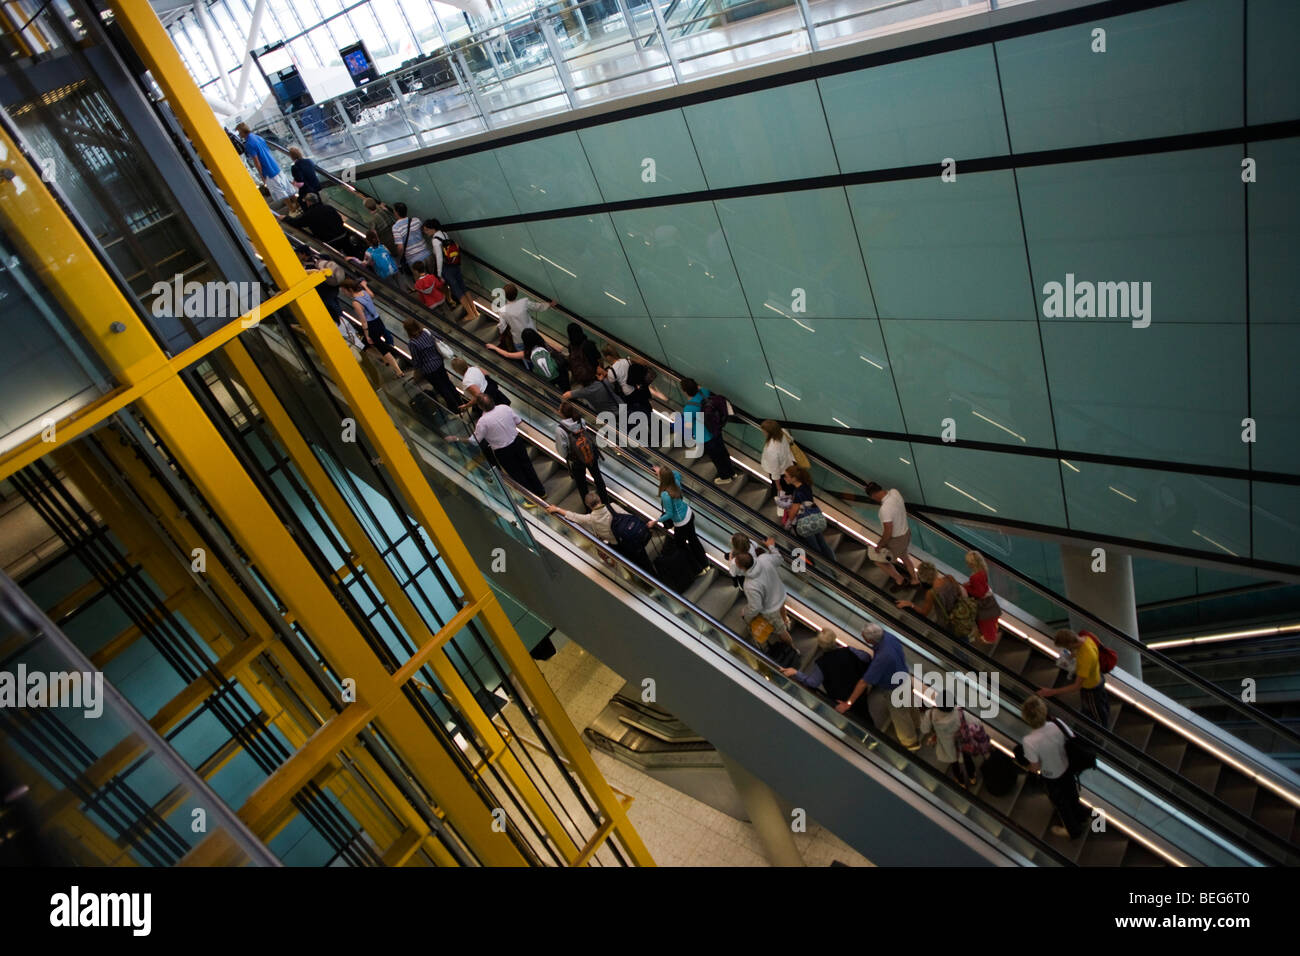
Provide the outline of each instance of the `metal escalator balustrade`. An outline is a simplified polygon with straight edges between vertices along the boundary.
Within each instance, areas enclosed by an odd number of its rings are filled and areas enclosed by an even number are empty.
[[[1128,716],[1120,728],[1129,737],[1151,743],[1156,731],[1150,726],[1158,722],[1161,730],[1179,731],[1183,729],[1180,723],[1166,718],[1141,697],[1118,691],[1112,685],[1112,691],[1122,695],[1121,700],[1142,717]],[[983,662],[986,666],[990,663],[999,664],[1014,674],[1026,673],[1030,676],[1045,677],[1055,676],[1056,670],[1051,658],[1041,654],[1037,656],[1023,647],[1017,648],[1010,642],[1004,640],[993,658]],[[1208,749],[1213,758],[1224,762],[1234,771],[1239,773],[1242,779],[1227,778],[1222,790],[1230,793],[1236,807],[1242,807],[1245,796],[1250,796],[1250,803],[1245,807],[1248,811],[1256,806],[1257,797],[1242,791],[1242,780],[1249,786],[1256,783],[1274,784],[1265,776],[1256,774],[1253,780],[1250,775],[1254,771],[1244,762],[1236,760],[1220,748],[1201,746],[1202,750]],[[1172,747],[1161,736],[1155,739],[1163,765],[1153,776],[1176,788],[1187,789],[1177,772],[1189,747],[1185,742],[1178,751],[1179,742],[1175,741]],[[788,537],[783,530],[743,502],[726,498],[708,482],[703,482],[696,493],[715,502],[723,504],[731,510],[740,510],[747,518],[754,519],[785,540],[788,546],[802,546]],[[813,573],[820,577],[836,579],[838,584],[854,589],[865,589],[868,593],[880,591],[878,584],[841,567],[820,565]],[[865,544],[873,542],[841,517],[839,526],[844,536],[836,543],[856,550],[859,555],[857,562],[859,567],[865,557]],[[1139,751],[1125,740],[1112,735],[1103,735],[1102,740],[1107,749],[1114,749],[1132,763],[1141,763]],[[1276,805],[1260,807],[1260,815],[1266,817],[1280,829],[1285,829],[1288,823],[1294,824],[1294,812],[1288,817],[1285,805],[1279,810]],[[1028,639],[1032,648],[1043,651],[1050,647],[1041,634],[1035,635],[1029,630],[1022,631],[1014,625],[1009,624],[1008,629]],[[767,477],[763,476],[748,493],[762,500],[766,493]],[[1239,835],[1251,832],[1253,820],[1234,820]],[[1202,761],[1195,769],[1203,783],[1213,770],[1207,771]],[[497,367],[497,363],[485,354],[481,358],[477,355],[474,360],[491,367]],[[751,475],[759,475],[753,466],[733,455],[733,459],[743,468],[748,468]],[[1052,683],[1051,679],[1021,684],[1030,694],[1037,683]],[[689,463],[683,459],[679,462],[672,462],[673,466],[689,472]],[[1211,812],[1221,809],[1217,801],[1212,800],[1204,806]],[[886,606],[877,605],[877,611],[887,611],[892,605],[892,597],[883,601]],[[1270,855],[1276,854],[1280,848],[1284,854],[1289,851],[1275,844],[1270,850]],[[1264,835],[1263,844],[1277,843]],[[1210,790],[1211,798],[1218,795],[1211,785]],[[484,315],[491,316],[490,309],[482,308]],[[1215,774],[1211,784],[1217,783],[1219,774]],[[1142,719],[1147,717],[1147,727],[1142,726]],[[884,593],[876,593],[876,597],[882,598]],[[1012,659],[1010,664],[1006,663],[1009,655]],[[1234,810],[1232,816],[1242,815]],[[1278,796],[1285,796],[1284,789]],[[996,658],[1001,653],[1002,661]],[[482,340],[474,340],[480,345]],[[1144,729],[1147,735],[1142,738]],[[1150,774],[1149,766],[1145,771]],[[462,346],[468,343],[461,341]],[[1172,762],[1174,766],[1166,766]]]

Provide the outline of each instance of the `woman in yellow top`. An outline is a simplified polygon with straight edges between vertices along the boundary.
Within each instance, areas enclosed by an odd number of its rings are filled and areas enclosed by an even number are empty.
[[[1053,639],[1055,644],[1071,653],[1075,661],[1075,678],[1070,684],[1059,688],[1041,688],[1037,693],[1039,697],[1047,698],[1079,690],[1082,710],[1084,714],[1105,728],[1109,727],[1109,701],[1100,667],[1098,648],[1092,639],[1081,636],[1072,630],[1062,629],[1055,632]]]

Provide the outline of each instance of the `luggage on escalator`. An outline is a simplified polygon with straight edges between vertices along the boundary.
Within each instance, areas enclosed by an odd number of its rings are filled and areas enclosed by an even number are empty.
[[[1005,795],[1011,792],[1021,771],[1012,759],[1000,751],[994,750],[980,766],[979,770],[983,783],[983,790],[986,795],[996,797]]]
[[[700,570],[693,556],[679,543],[675,537],[670,534],[661,538],[659,555],[652,559],[654,574],[670,589],[678,593],[684,592],[694,580]]]

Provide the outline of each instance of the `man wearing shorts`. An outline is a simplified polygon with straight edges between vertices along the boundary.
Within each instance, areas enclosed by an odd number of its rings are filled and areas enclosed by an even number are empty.
[[[429,238],[435,260],[435,274],[447,284],[451,299],[460,303],[465,310],[466,318],[472,321],[478,318],[478,311],[472,296],[466,288],[461,270],[459,249],[453,255],[444,249],[444,244],[451,242],[450,238],[437,219],[427,219],[423,225],[423,234]]]
[[[880,506],[879,517],[882,527],[881,539],[878,548],[888,552],[890,560],[872,561],[891,577],[890,591],[895,591],[908,586],[894,563],[900,559],[909,575],[911,586],[918,586],[920,582],[915,564],[908,554],[911,538],[905,510],[905,504],[901,494],[897,489],[886,490],[874,481],[865,486],[867,495]]]

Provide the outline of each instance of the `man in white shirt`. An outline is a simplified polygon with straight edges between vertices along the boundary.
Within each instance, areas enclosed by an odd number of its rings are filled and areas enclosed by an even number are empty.
[[[896,591],[908,585],[895,566],[896,561],[901,560],[910,577],[910,586],[917,587],[920,583],[916,565],[908,553],[911,537],[906,515],[905,504],[901,494],[897,489],[886,490],[874,481],[866,485],[866,492],[870,499],[880,505],[879,513],[882,529],[878,550],[888,552],[889,559],[871,560],[891,577],[890,591]]]
[[[482,394],[475,398],[474,404],[482,412],[474,429],[473,437],[486,452],[489,459],[518,483],[540,498],[545,499],[546,489],[538,477],[528,454],[527,443],[517,430],[522,420],[509,405],[496,405],[488,395]],[[453,436],[447,439],[454,442],[462,440]],[[526,506],[532,507],[532,502],[525,502]]]
[[[517,347],[521,341],[523,330],[529,328],[537,329],[532,317],[532,313],[544,311],[558,304],[554,299],[546,303],[537,303],[525,297],[520,298],[518,288],[512,283],[507,283],[503,290],[506,303],[499,309],[499,318],[498,333],[509,330]]]
[[[1076,840],[1086,828],[1087,810],[1080,802],[1077,776],[1070,772],[1066,745],[1067,731],[1057,722],[1047,720],[1047,708],[1043,699],[1035,696],[1026,699],[1021,709],[1021,717],[1032,730],[1023,738],[1021,746],[1030,771],[1040,773],[1048,796],[1064,824],[1051,826],[1051,833]]]
[[[588,491],[584,498],[584,503],[591,513],[583,514],[566,511],[550,504],[545,509],[552,514],[558,514],[566,520],[582,527],[608,545],[617,546],[618,542],[612,530],[612,514],[595,491]]]

